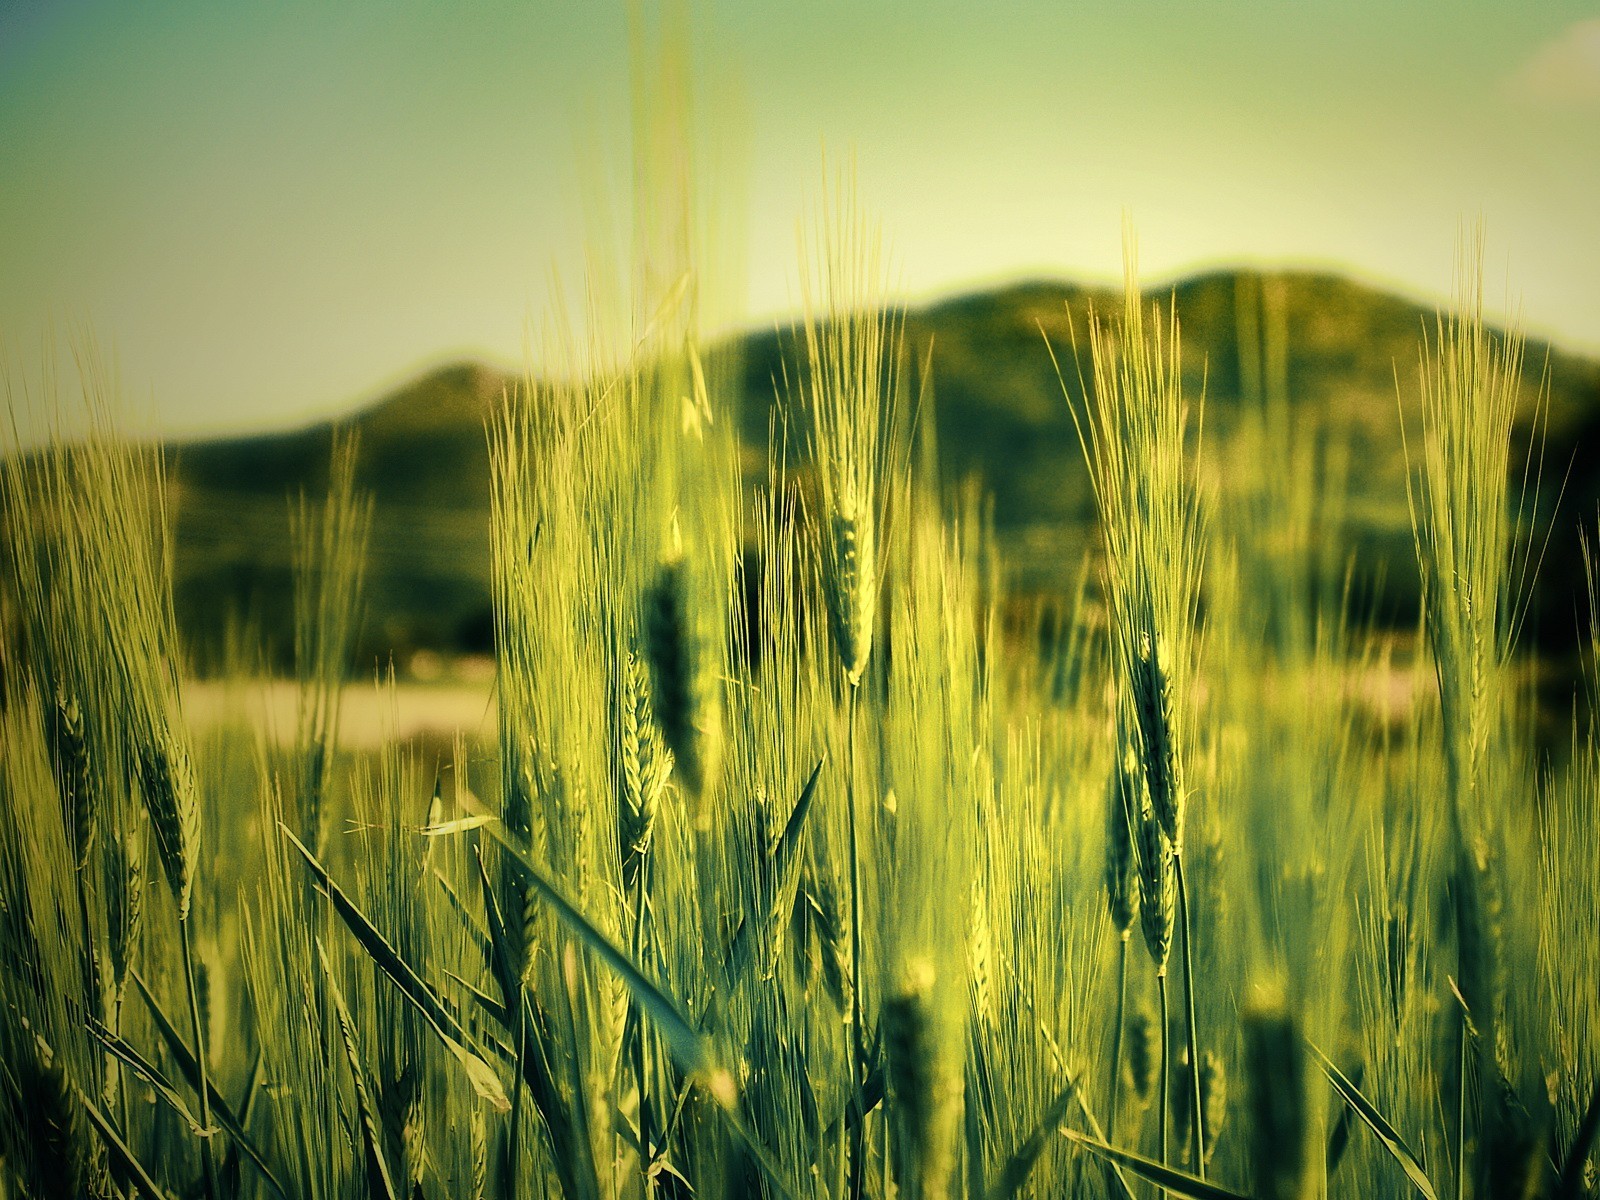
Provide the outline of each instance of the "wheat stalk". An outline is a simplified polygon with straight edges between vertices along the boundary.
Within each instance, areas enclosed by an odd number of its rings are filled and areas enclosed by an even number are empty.
[[[618,667],[622,676],[617,699],[619,727],[620,788],[618,798],[618,837],[624,888],[631,893],[635,886],[652,838],[661,796],[671,774],[674,758],[662,743],[654,713],[647,669],[631,649],[623,653]]]
[[[1115,335],[1091,309],[1088,328],[1094,387],[1084,416],[1072,413],[1088,465],[1106,549],[1105,574],[1121,700],[1129,714],[1149,808],[1162,836],[1140,828],[1141,910],[1156,902],[1158,911],[1143,913],[1146,938],[1165,992],[1165,961],[1171,945],[1174,900],[1182,930],[1186,1027],[1191,1060],[1199,1060],[1190,923],[1183,869],[1184,819],[1188,796],[1185,777],[1183,706],[1193,660],[1201,570],[1201,519],[1195,470],[1186,451],[1189,415],[1182,389],[1181,350],[1175,304],[1166,322],[1148,321],[1138,286],[1136,252],[1130,225],[1124,229],[1124,298],[1120,332]],[[1196,1087],[1193,1157],[1203,1178],[1203,1122]]]
[[[1108,914],[1118,935],[1117,996],[1114,1020],[1106,1130],[1108,1139],[1115,1136],[1118,1116],[1127,992],[1128,952],[1132,924],[1138,913],[1138,879],[1133,829],[1142,805],[1147,803],[1134,749],[1125,739],[1120,722],[1107,789],[1105,858],[1103,875]]]
[[[809,443],[821,494],[824,529],[820,540],[824,587],[836,650],[846,682],[854,689],[860,684],[870,656],[876,626],[885,486],[894,469],[892,428],[904,319],[886,305],[879,237],[854,207],[852,183],[845,183],[840,197],[823,204],[815,258],[802,249],[808,269],[802,273],[805,364],[804,398],[811,415]]]

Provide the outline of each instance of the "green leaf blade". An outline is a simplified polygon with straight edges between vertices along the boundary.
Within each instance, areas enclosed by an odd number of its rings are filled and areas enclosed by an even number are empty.
[[[1438,1200],[1433,1186],[1418,1161],[1401,1136],[1362,1093],[1315,1044],[1307,1041],[1307,1046],[1332,1085],[1386,1148],[1402,1169],[1424,1200]]]

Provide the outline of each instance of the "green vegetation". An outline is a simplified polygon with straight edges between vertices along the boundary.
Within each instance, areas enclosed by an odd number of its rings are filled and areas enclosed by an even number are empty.
[[[322,502],[299,501],[288,543],[299,717],[283,737],[236,719],[197,736],[187,721],[163,455],[115,434],[110,391],[93,390],[94,434],[6,462],[7,645],[0,773],[0,1194],[35,1196],[906,1196],[1593,1196],[1600,1110],[1600,738],[1585,720],[1556,755],[1536,746],[1533,676],[1519,646],[1547,504],[1523,469],[1523,343],[1484,327],[1472,244],[1457,306],[1429,331],[1389,422],[1407,467],[1394,474],[1424,600],[1414,640],[1353,617],[1345,582],[1359,437],[1302,420],[1270,338],[1261,339],[1247,397],[1214,422],[1179,331],[1186,295],[1147,308],[1132,263],[1120,309],[1085,311],[1080,345],[1054,315],[1034,348],[1080,449],[1104,554],[1062,533],[1058,571],[1076,584],[1059,605],[1017,588],[981,493],[943,481],[941,376],[920,351],[916,321],[883,305],[875,235],[842,191],[826,206],[809,253],[807,314],[777,378],[782,410],[756,485],[732,404],[744,367],[702,347],[692,273],[642,285],[643,337],[561,346],[565,382],[527,381],[494,403],[486,438],[498,729],[434,762],[395,738],[376,752],[342,746],[338,716],[383,509],[356,482],[373,447],[337,439]],[[261,670],[263,647],[235,631],[221,673],[240,682]],[[1234,324],[1271,330],[1269,299],[1243,297]]]
[[[1352,461],[1340,544],[1326,547],[1332,587],[1341,587],[1347,561],[1357,569],[1357,611],[1405,631],[1413,627],[1419,596],[1395,411],[1395,377],[1413,378],[1419,335],[1432,324],[1432,312],[1379,291],[1327,275],[1238,271],[1205,275],[1149,291],[1150,299],[1173,300],[1183,317],[1184,389],[1207,395],[1207,445],[1217,460],[1227,457],[1247,412],[1281,393],[1306,454],[1325,436]],[[1090,303],[1108,311],[1121,303],[1115,293],[1041,281],[947,300],[903,314],[911,361],[932,358],[939,472],[952,485],[974,476],[992,501],[995,530],[1013,591],[1066,595],[1076,586],[1075,556],[1061,548],[1093,538],[1093,506],[1081,448],[1048,356],[1040,354],[1040,324],[1058,346],[1069,344],[1073,319],[1080,339]],[[362,440],[361,480],[378,502],[369,556],[369,618],[356,653],[364,665],[417,649],[487,652],[491,644],[488,456],[484,428],[515,377],[485,366],[457,365],[433,371],[349,418]],[[326,487],[330,429],[320,426],[290,433],[170,447],[168,471],[175,493],[179,622],[212,664],[228,616],[247,616],[259,624],[282,664],[290,661],[292,593],[284,496]],[[1558,531],[1552,538],[1527,634],[1555,657],[1571,654],[1584,594],[1576,531],[1600,501],[1600,470],[1583,450],[1600,434],[1600,363],[1530,342],[1514,440],[1517,481],[1532,438],[1534,401],[1540,377],[1548,372],[1549,433],[1535,475]],[[747,486],[761,485],[776,392],[801,355],[788,332],[757,332],[711,344],[705,357],[728,362],[727,394],[718,400],[740,420]],[[1419,421],[1418,389],[1407,386],[1400,397],[1409,422]],[[1230,470],[1219,482],[1231,491],[1239,473]]]
[[[5,458],[0,657],[0,1197],[676,1200],[689,1196],[928,1200],[1053,1197],[1594,1197],[1600,1149],[1600,578],[1573,525],[1593,521],[1593,482],[1577,476],[1567,519],[1552,516],[1571,451],[1594,433],[1596,369],[1483,324],[1478,242],[1466,244],[1454,308],[1428,325],[1410,307],[1319,276],[1212,275],[1153,299],[1141,291],[1130,233],[1120,296],[1030,286],[908,313],[887,302],[879,237],[843,176],[802,239],[803,318],[796,330],[712,344],[718,278],[685,166],[686,118],[671,63],[639,95],[632,249],[618,273],[598,254],[581,323],[551,330],[529,379],[452,369],[342,428],[169,452],[118,434],[114,385],[83,355],[92,433]],[[385,651],[470,642],[494,654],[494,720],[438,755],[392,734],[374,748],[343,737],[349,688]],[[1542,672],[1561,653],[1585,672],[1586,700],[1554,738]],[[246,688],[287,668],[296,704],[284,727],[247,715]],[[204,725],[184,705],[202,671],[240,702]],[[1531,587],[1543,557],[1549,608]]]

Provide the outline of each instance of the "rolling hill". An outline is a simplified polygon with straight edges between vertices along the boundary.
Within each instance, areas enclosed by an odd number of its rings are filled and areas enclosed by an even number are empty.
[[[1383,581],[1380,614],[1407,623],[1416,603],[1400,427],[1402,410],[1415,415],[1417,339],[1434,314],[1400,298],[1328,274],[1221,272],[1191,278],[1159,293],[1175,299],[1182,326],[1186,392],[1205,396],[1206,443],[1225,447],[1241,405],[1275,388],[1287,396],[1296,423],[1342,433],[1351,448],[1349,543],[1362,579]],[[1044,592],[1064,586],[1077,566],[1092,512],[1077,434],[1040,329],[1051,342],[1076,393],[1069,322],[1076,322],[1080,344],[1087,307],[1112,308],[1116,295],[1056,282],[1032,282],[952,298],[907,313],[906,331],[919,359],[931,343],[939,466],[944,483],[976,477],[993,497],[996,527],[1018,586]],[[463,363],[432,372],[349,418],[362,434],[362,479],[376,500],[365,655],[404,655],[413,649],[482,650],[489,645],[488,459],[484,423],[511,378],[486,365]],[[215,647],[230,614],[248,616],[278,645],[286,644],[289,585],[287,498],[303,489],[315,496],[325,481],[331,428],[322,424],[286,434],[174,445],[170,450],[179,532],[179,613],[197,645]],[[1549,397],[1545,453],[1533,461],[1547,519],[1562,486],[1535,616],[1538,634],[1553,645],[1569,642],[1581,588],[1576,529],[1582,522],[1592,529],[1600,496],[1600,362],[1530,342],[1518,456],[1534,445],[1532,416],[1541,374]],[[718,347],[739,363],[737,404],[747,445],[764,447],[788,336],[764,331]]]

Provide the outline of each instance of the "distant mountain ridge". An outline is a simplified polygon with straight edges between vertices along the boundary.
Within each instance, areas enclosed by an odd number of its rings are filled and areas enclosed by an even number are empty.
[[[1343,427],[1360,470],[1352,475],[1352,539],[1364,562],[1387,575],[1395,604],[1405,609],[1410,549],[1399,426],[1402,407],[1415,405],[1418,338],[1435,323],[1431,310],[1347,279],[1310,272],[1216,271],[1152,292],[1175,301],[1182,330],[1186,395],[1206,397],[1207,440],[1225,439],[1241,399],[1272,385],[1259,366],[1265,360],[1299,413]],[[995,521],[1015,577],[1024,588],[1047,591],[1065,584],[1093,515],[1077,435],[1045,342],[1048,337],[1076,394],[1070,324],[1075,323],[1087,373],[1083,319],[1091,306],[1114,314],[1121,297],[1108,290],[1042,280],[960,295],[906,312],[906,335],[919,357],[931,343],[940,474],[947,484],[975,475],[993,497]],[[483,364],[461,363],[433,370],[346,419],[362,433],[362,481],[376,496],[367,652],[488,648],[489,484],[485,422],[513,377]],[[220,630],[228,613],[248,615],[280,642],[288,614],[287,495],[324,487],[332,422],[287,433],[181,444],[171,448],[176,507],[180,612],[192,631]],[[1600,362],[1530,341],[1525,408],[1531,414],[1539,376],[1546,376],[1549,396],[1545,494],[1553,496],[1572,467],[1544,574],[1557,625],[1570,613],[1577,568],[1576,523],[1593,530],[1600,485]],[[784,355],[794,356],[785,335],[766,330],[732,340],[742,364],[738,401],[747,445],[764,448]]]

